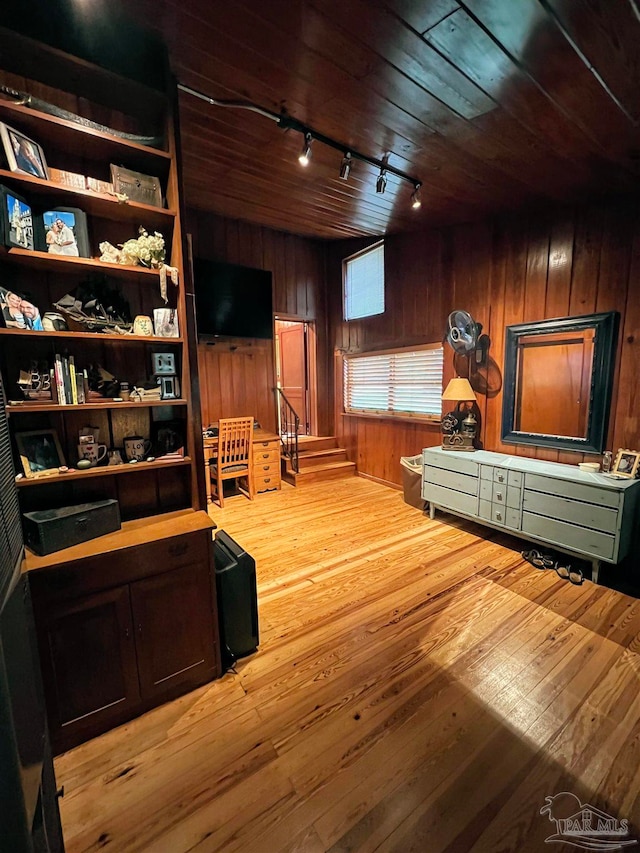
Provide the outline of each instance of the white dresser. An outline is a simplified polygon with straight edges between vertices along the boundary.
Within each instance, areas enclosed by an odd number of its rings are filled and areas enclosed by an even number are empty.
[[[637,505],[640,494],[640,480],[615,479],[606,475],[581,471],[575,466],[541,461],[487,451],[465,452],[445,451],[438,447],[423,449],[423,469],[422,498],[429,502],[430,515],[433,519],[437,507],[567,553],[591,560],[593,569],[592,578],[596,582],[601,561],[616,563],[623,559],[631,547],[634,527],[637,522]]]

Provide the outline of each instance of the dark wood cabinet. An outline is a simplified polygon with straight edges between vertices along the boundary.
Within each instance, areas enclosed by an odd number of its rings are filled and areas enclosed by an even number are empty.
[[[54,603],[49,607],[42,629],[42,662],[52,730],[55,740],[56,732],[89,730],[103,722],[127,715],[140,701],[140,695],[133,624],[128,586],[123,586],[68,601]]]
[[[135,627],[141,696],[146,699],[164,695],[176,685],[206,679],[214,663],[213,624],[210,577],[207,565],[201,563],[187,566],[133,583],[130,588],[132,609]]]
[[[29,575],[36,615],[46,700],[54,752],[64,751],[166,700],[219,676],[216,605],[213,593],[211,523],[204,513],[174,514],[145,527],[141,522],[126,523],[122,531],[103,537],[106,553],[83,557],[82,552],[90,543],[67,549],[65,562],[49,566],[55,555],[28,558],[33,565]],[[145,543],[144,530],[155,536]]]

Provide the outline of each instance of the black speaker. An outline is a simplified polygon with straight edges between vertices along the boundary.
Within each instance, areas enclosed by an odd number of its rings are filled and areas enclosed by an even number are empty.
[[[214,546],[214,559],[219,621],[221,657],[224,672],[233,665],[237,659],[256,651],[259,641],[256,574],[255,560],[222,529],[215,533]]]

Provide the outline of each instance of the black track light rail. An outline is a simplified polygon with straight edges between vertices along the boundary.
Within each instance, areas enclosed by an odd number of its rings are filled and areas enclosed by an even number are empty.
[[[361,161],[380,169],[381,173],[390,173],[412,185],[416,189],[422,186],[420,179],[410,175],[390,165],[387,160],[387,155],[381,159],[375,158],[360,152],[317,131],[294,118],[283,113],[277,113],[248,101],[235,101],[214,99],[179,82],[178,89],[215,106],[248,110],[256,113],[277,123],[279,127],[285,130],[293,130],[302,134],[304,138],[309,138],[340,152],[345,156],[350,153],[352,159]]]

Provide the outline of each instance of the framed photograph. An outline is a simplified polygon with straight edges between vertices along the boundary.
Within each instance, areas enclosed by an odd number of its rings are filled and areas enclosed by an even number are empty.
[[[153,319],[154,325],[155,335],[159,337],[179,337],[179,332],[177,312],[176,308],[156,308],[153,313],[154,317]]]
[[[34,250],[34,229],[32,208],[23,197],[4,186],[0,185],[0,233],[3,243],[9,248],[16,248]]]
[[[6,288],[0,287],[0,327],[29,330],[42,331],[43,327],[39,309],[20,295]]]
[[[152,452],[156,457],[160,458],[164,456],[179,457],[184,457],[185,453],[185,426],[184,421],[178,420],[165,420],[161,421],[152,422],[151,427]]]
[[[111,175],[114,193],[126,194],[131,201],[162,208],[163,204],[161,185],[159,178],[136,172],[110,163]]]
[[[16,433],[16,441],[24,473],[27,478],[34,478],[51,475],[57,473],[59,468],[66,465],[56,431],[52,429],[46,429],[19,433]]]
[[[621,476],[632,478],[638,477],[640,462],[640,451],[636,451],[627,449],[619,449],[617,453],[611,473]]]
[[[4,123],[0,123],[0,136],[10,170],[48,180],[49,174],[42,148],[35,142],[17,130]]]
[[[73,257],[90,257],[86,214],[78,208],[66,207],[56,207],[38,214],[36,225],[37,231],[37,245],[39,249],[53,255]]]

